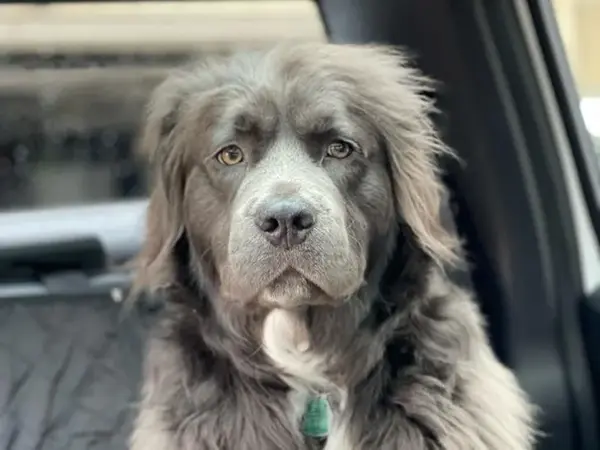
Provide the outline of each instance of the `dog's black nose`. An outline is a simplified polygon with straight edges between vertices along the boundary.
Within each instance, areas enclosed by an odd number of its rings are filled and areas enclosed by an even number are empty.
[[[310,208],[304,201],[297,199],[281,199],[270,203],[261,208],[257,215],[255,223],[269,242],[276,247],[282,247],[288,249],[294,246],[301,244],[306,238],[315,224],[315,218]]]

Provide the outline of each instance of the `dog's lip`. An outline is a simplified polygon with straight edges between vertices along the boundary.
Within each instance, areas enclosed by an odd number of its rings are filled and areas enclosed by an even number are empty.
[[[327,290],[326,286],[319,282],[312,274],[308,273],[301,269],[293,266],[289,266],[275,279],[273,281],[282,277],[287,276],[291,276],[298,275],[304,279],[310,284],[315,287],[321,292],[331,298],[331,294]]]
[[[294,278],[298,279],[297,283],[307,283],[304,287],[308,296],[300,298],[295,301],[287,303],[271,302],[277,303],[279,307],[286,309],[288,308],[292,309],[304,306],[317,305],[328,305],[332,303],[332,297],[322,288],[316,283],[308,277],[304,276],[300,271],[292,267],[288,267],[271,281],[265,287],[262,291],[262,295],[268,294],[267,296],[274,294],[277,295],[277,289],[284,289],[281,296],[285,296],[285,288],[277,286],[280,283],[284,284],[289,281],[294,282]]]
[[[349,288],[349,292],[340,296],[339,293],[334,293],[330,292],[329,287],[324,283],[320,282],[313,276],[309,273],[305,273],[301,268],[293,268],[296,272],[314,286],[320,290],[329,300],[327,304],[335,303],[338,302],[345,303],[348,298],[351,297],[352,293],[356,291],[355,287]]]
[[[269,282],[266,286],[266,288],[272,287],[280,282],[284,282],[288,279],[299,278],[307,282],[309,285],[314,287],[324,292],[324,290],[315,282],[305,275],[299,270],[291,266],[289,266],[282,271]]]
[[[287,269],[295,272],[304,278],[316,291],[316,295],[308,299],[299,306],[321,306],[336,307],[345,304],[350,300],[357,289],[353,286],[348,292],[340,296],[340,295],[331,294],[326,287],[322,286],[317,282],[313,280],[310,276],[305,276],[300,269]]]
[[[297,265],[289,264],[281,265],[276,270],[268,271],[268,277],[265,277],[261,285],[249,290],[248,289],[240,290],[235,285],[231,286],[234,290],[229,292],[222,292],[223,296],[240,301],[249,301],[258,297],[265,291],[273,287],[277,282],[282,280],[287,276],[300,276],[314,288],[318,291],[314,298],[307,299],[305,304],[324,305],[344,304],[356,290],[356,286],[349,287],[348,292],[341,294],[338,292],[331,292],[331,286],[329,286],[325,279],[322,279],[307,269]]]

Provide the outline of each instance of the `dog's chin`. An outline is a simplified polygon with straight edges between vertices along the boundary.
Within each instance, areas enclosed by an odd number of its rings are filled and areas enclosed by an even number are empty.
[[[333,298],[326,294],[321,288],[304,276],[295,270],[289,269],[284,272],[260,291],[257,297],[258,302],[263,306],[268,308],[295,309],[313,305],[327,305],[334,306],[343,300]]]
[[[327,266],[328,261],[318,260],[311,264],[304,259],[270,261],[266,264],[236,255],[219,268],[219,293],[221,298],[239,305],[256,305],[287,309],[315,305],[339,306],[360,289],[363,283],[364,261],[360,258],[344,260],[345,263],[338,262],[336,266],[331,267]]]

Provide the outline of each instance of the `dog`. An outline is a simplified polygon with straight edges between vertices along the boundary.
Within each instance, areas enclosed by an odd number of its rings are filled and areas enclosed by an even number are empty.
[[[497,361],[486,336],[484,319],[470,293],[452,282],[448,273],[465,261],[457,235],[441,225],[440,212],[445,190],[440,178],[439,157],[450,152],[440,140],[432,121],[434,84],[410,64],[403,52],[385,46],[287,43],[265,50],[220,57],[180,68],[157,87],[148,106],[139,146],[154,168],[155,179],[147,214],[147,236],[138,260],[135,290],[159,290],[165,297],[165,312],[148,343],[140,405],[130,442],[131,450],[457,450],[531,450],[536,442],[535,410],[510,370]],[[322,422],[318,434],[306,429],[308,405],[317,405],[311,420]]]

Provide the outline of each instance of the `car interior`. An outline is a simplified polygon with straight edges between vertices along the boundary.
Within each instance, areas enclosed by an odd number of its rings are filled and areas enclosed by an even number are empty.
[[[600,322],[600,190],[599,137],[593,137],[580,110],[580,93],[559,12],[566,0],[509,0],[505,1],[449,0],[215,0],[211,1],[75,2],[0,1],[0,450],[125,449],[138,394],[145,335],[161,308],[160,298],[145,297],[130,310],[123,309],[132,276],[128,263],[140,248],[143,232],[146,187],[145,168],[134,156],[137,129],[149,92],[172,67],[203,54],[266,46],[282,40],[327,40],[338,43],[383,43],[405,48],[419,68],[436,81],[437,124],[444,139],[460,158],[443,161],[449,196],[444,212],[449,226],[457,228],[469,258],[469,271],[455,275],[473,289],[485,315],[494,351],[513,371],[540,411],[541,436],[537,448],[544,450],[592,450],[600,448]],[[600,1],[581,0],[583,16],[597,18],[595,28],[600,30]],[[596,80],[596,94],[600,96],[600,74]]]

